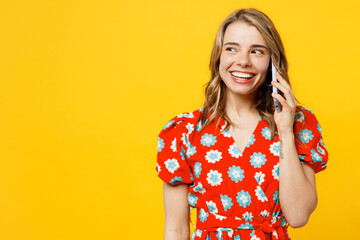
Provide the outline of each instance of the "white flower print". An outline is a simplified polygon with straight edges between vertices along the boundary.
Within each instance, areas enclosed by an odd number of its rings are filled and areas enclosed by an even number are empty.
[[[261,216],[266,217],[270,216],[270,214],[267,210],[263,210],[260,214]]]
[[[207,179],[208,183],[212,186],[215,186],[220,185],[223,180],[222,178],[222,174],[220,173],[216,170],[210,170],[209,174],[208,172],[207,175]]]
[[[171,143],[171,147],[170,147],[174,153],[175,152],[177,151],[176,142],[176,136],[173,141]]]
[[[173,158],[174,159],[169,159],[163,163],[165,163],[166,170],[167,169],[169,172],[174,173],[180,166],[177,159]]]
[[[242,215],[245,221],[254,221],[252,219],[253,217],[252,212],[246,212]]]
[[[156,164],[156,169],[158,173],[158,175],[161,171],[161,166],[158,164]]]
[[[273,176],[275,180],[279,180],[279,163],[277,163],[272,170],[272,176]]]
[[[325,154],[325,150],[322,146],[321,142],[321,138],[317,145],[317,148],[316,148],[318,152],[322,154],[323,156]]]
[[[181,141],[182,139],[183,144],[187,147],[189,146],[189,141],[188,134],[184,133],[182,135]]]
[[[198,193],[203,194],[207,191],[206,190],[203,186],[201,182],[198,182],[198,185],[195,187],[194,187],[193,191],[196,192],[200,192]]]
[[[242,155],[240,151],[235,142],[231,145],[230,146],[228,150],[229,153],[232,157],[239,158],[239,156],[243,156]]]
[[[194,116],[193,112],[189,112],[191,113],[182,113],[178,115],[177,114],[177,118],[183,118],[181,117],[190,118],[194,118]]]
[[[215,163],[219,161],[222,157],[222,152],[220,152],[217,150],[211,150],[207,152],[205,158],[209,163]]]
[[[255,192],[255,194],[261,202],[268,201],[268,200],[265,194],[259,185],[258,187],[257,185]]]
[[[206,201],[206,206],[207,204],[210,213],[214,214],[218,213],[218,209],[215,202],[211,201]]]
[[[228,129],[224,131],[223,130],[225,129],[225,125],[224,124],[221,128],[221,131],[224,137],[230,138],[231,136],[229,129]]]
[[[304,119],[304,114],[301,112],[297,112],[296,114],[295,112],[295,117],[294,118],[296,122],[302,122]]]
[[[262,240],[259,238],[254,234],[251,238],[250,240]]]
[[[280,142],[276,142],[272,144],[271,144],[269,149],[271,153],[275,156],[279,156],[280,150]]]
[[[226,219],[226,217],[221,215],[215,214],[214,214],[217,220],[218,218],[221,222],[223,219]]]
[[[201,237],[202,233],[202,230],[198,229],[196,231],[196,235],[197,237]]]
[[[278,235],[276,231],[272,231],[274,232],[272,233],[276,239],[278,239]]]
[[[192,132],[194,129],[194,124],[189,123],[186,125],[187,131],[188,129],[188,134],[192,133]]]
[[[260,185],[264,182],[265,178],[265,174],[260,171],[261,172],[256,172],[254,178],[255,176],[255,178],[259,185]]]

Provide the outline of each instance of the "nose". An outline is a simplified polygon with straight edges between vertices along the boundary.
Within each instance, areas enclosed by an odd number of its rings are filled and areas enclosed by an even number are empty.
[[[250,58],[248,54],[239,52],[236,56],[235,62],[236,64],[244,67],[245,66],[251,66],[251,62]]]

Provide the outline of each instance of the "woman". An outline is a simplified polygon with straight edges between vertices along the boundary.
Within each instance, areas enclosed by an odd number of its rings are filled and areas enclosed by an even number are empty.
[[[253,8],[237,10],[229,15],[221,24],[214,43],[210,62],[211,78],[206,87],[206,100],[202,108],[191,112],[179,114],[164,126],[158,137],[158,155],[156,169],[160,178],[164,180],[165,232],[165,240],[189,239],[189,206],[197,209],[196,229],[190,239],[234,239],[238,240],[257,239],[290,239],[287,229],[289,225],[295,228],[304,226],[317,205],[317,192],[314,174],[327,168],[328,154],[321,136],[321,129],[314,114],[307,108],[299,106],[290,86],[287,62],[280,37],[271,20],[263,13]],[[278,71],[276,75],[278,82],[271,81],[271,60]],[[282,108],[280,112],[274,111],[274,99],[278,100]],[[277,87],[281,94],[272,94],[272,86]]]

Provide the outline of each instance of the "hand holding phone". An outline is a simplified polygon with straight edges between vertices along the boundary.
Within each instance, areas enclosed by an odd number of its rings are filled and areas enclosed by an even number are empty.
[[[272,81],[278,82],[276,77],[275,75],[276,69],[273,63],[272,58],[271,60],[271,67],[272,77]],[[282,108],[281,105],[277,99],[273,98],[274,100],[274,101],[276,112],[281,112]],[[272,92],[277,94],[278,93],[278,89],[276,87],[272,86]]]

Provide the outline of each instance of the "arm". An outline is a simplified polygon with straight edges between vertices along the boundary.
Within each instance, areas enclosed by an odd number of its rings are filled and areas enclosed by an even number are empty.
[[[280,168],[279,196],[281,208],[285,217],[290,225],[295,228],[304,226],[308,221],[311,214],[315,209],[317,205],[317,194],[315,176],[315,171],[308,166],[301,164],[297,152],[295,145],[295,139],[294,134],[288,135],[281,136],[280,157]]]
[[[173,186],[169,184],[164,182],[163,187],[163,195],[165,214],[165,221],[164,240],[188,240],[190,235],[189,216],[189,206],[187,198],[188,192],[188,185],[182,184],[184,185]]]
[[[295,228],[304,226],[308,221],[311,214],[315,209],[317,204],[317,195],[315,177],[315,172],[308,166],[301,164],[295,144],[294,127],[294,117],[297,105],[297,103],[290,86],[280,74],[277,71],[275,74],[279,82],[272,82],[272,85],[278,88],[284,94],[284,98],[279,94],[272,94],[272,96],[278,100],[282,106],[282,112],[274,112],[274,118],[278,130],[280,141],[280,164],[279,193],[280,205],[286,219],[291,226]]]

